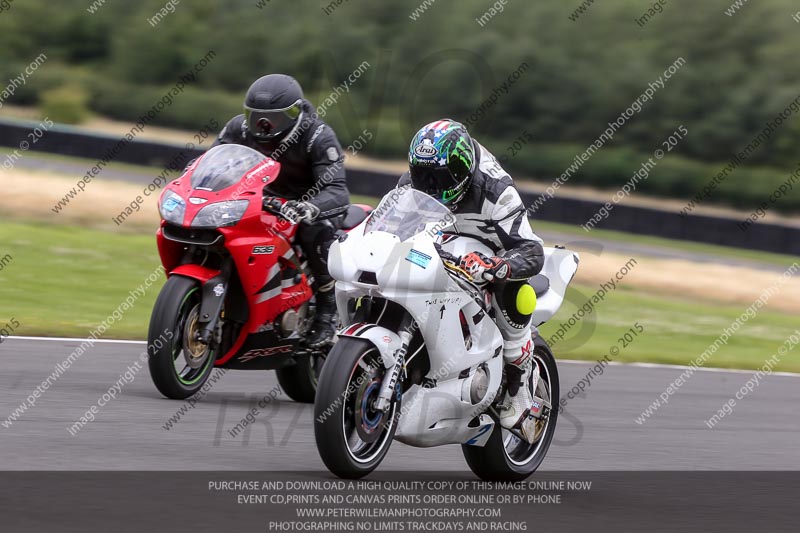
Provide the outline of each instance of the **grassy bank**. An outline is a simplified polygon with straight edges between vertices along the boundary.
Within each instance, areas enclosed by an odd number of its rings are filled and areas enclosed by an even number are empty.
[[[611,293],[588,315],[565,335],[563,340],[554,339],[554,351],[559,359],[599,359],[606,355],[617,362],[647,362],[685,365],[697,359],[746,309],[748,305],[721,305],[687,299],[659,297],[628,290],[623,287]],[[767,306],[733,335],[704,365],[709,367],[754,369],[762,366],[800,325],[796,316],[769,311]],[[566,323],[578,307],[567,301],[553,321],[540,328],[544,337],[551,340],[557,332],[561,323]],[[800,372],[800,349],[783,357],[776,370]],[[598,287],[575,286],[574,301],[583,303]],[[621,339],[638,321],[644,330],[625,348]],[[620,350],[618,354],[609,353],[613,347]]]
[[[150,235],[124,235],[65,226],[1,223],[0,228],[0,251],[13,257],[0,274],[0,301],[2,305],[0,324],[13,317],[21,324],[14,333],[20,335],[73,336],[84,337],[118,308],[131,291],[135,291],[159,265],[154,236]],[[163,281],[161,277],[106,334],[108,338],[145,338],[152,305]]]
[[[13,259],[6,263],[0,276],[1,324],[12,318],[21,324],[14,333],[19,335],[84,336],[117,309],[130,292],[136,290],[159,264],[153,235],[120,234],[80,228],[39,224],[1,223],[0,227],[1,257],[7,254]],[[646,330],[614,359],[620,361],[638,361],[686,364],[705,350],[742,312],[745,306],[721,305],[697,302],[690,299],[655,297],[622,287],[608,296],[589,317],[570,331],[554,348],[560,358],[595,359],[602,357],[636,321]],[[798,326],[797,317],[765,311],[752,320],[709,361],[706,366],[737,368],[755,368],[761,365]],[[106,334],[107,338],[145,339],[151,308],[164,278],[154,284]],[[567,320],[577,308],[568,302],[551,325],[543,327],[544,337],[550,337],[558,328],[558,323]],[[778,369],[800,372],[798,357],[785,357]],[[575,289],[585,296],[594,293],[597,287],[579,286]],[[572,300],[582,303],[586,299],[576,293]]]

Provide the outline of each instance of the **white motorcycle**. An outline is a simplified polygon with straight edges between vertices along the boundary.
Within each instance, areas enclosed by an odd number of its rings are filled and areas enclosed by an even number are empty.
[[[319,454],[330,471],[343,478],[359,479],[374,470],[386,455],[393,439],[418,448],[460,443],[469,468],[483,480],[517,481],[529,477],[543,461],[555,432],[558,411],[559,381],[554,355],[536,328],[556,314],[578,266],[578,254],[562,248],[546,248],[543,272],[530,280],[538,296],[533,318],[534,364],[529,384],[537,408],[535,440],[530,444],[519,432],[502,428],[498,422],[497,403],[505,394],[501,333],[492,319],[491,295],[484,281],[476,281],[457,266],[457,257],[476,250],[490,257],[493,252],[476,240],[445,233],[455,218],[448,209],[433,198],[417,190],[406,188],[390,191],[369,218],[331,246],[328,268],[336,281],[337,303],[343,328],[320,374],[315,404],[315,435]]]

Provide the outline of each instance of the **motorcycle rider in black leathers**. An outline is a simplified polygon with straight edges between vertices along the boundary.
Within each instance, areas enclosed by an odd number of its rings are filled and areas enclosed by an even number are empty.
[[[314,321],[306,338],[306,345],[317,348],[333,340],[337,317],[335,301],[334,283],[328,271],[327,260],[328,250],[349,206],[349,194],[345,180],[344,153],[334,131],[319,118],[313,105],[304,98],[302,88],[294,78],[281,74],[272,74],[260,78],[253,83],[247,92],[244,104],[244,113],[231,119],[222,130],[213,145],[226,144],[241,144],[254,149],[279,162],[282,167],[277,180],[264,188],[264,195],[287,199],[280,212],[287,219],[299,224],[297,239],[313,273],[317,307]]]
[[[413,137],[409,152],[409,171],[401,177],[397,187],[410,186],[430,195],[449,208],[455,217],[454,227],[443,232],[474,238],[493,250],[493,258],[479,253],[471,253],[459,258],[459,266],[471,274],[474,279],[491,279],[492,302],[496,322],[504,341],[503,353],[507,380],[507,394],[499,405],[500,424],[507,429],[518,429],[530,443],[535,439],[535,418],[530,412],[540,410],[533,400],[529,384],[533,371],[531,318],[535,305],[535,292],[527,280],[541,271],[544,261],[542,241],[531,229],[526,210],[510,176],[500,165],[492,154],[471,137],[463,125],[452,120],[444,119],[426,125]]]

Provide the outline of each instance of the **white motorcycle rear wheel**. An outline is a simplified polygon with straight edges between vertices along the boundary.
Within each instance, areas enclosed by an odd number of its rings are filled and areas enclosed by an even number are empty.
[[[500,426],[498,421],[492,434],[484,447],[461,445],[464,456],[471,470],[482,479],[488,481],[520,481],[529,477],[541,464],[547,453],[555,432],[558,413],[559,391],[559,379],[555,359],[547,343],[542,338],[535,338],[534,343],[534,364],[539,366],[540,378],[535,395],[546,399],[553,408],[544,410],[541,425],[537,424],[537,440],[532,444],[528,443]]]

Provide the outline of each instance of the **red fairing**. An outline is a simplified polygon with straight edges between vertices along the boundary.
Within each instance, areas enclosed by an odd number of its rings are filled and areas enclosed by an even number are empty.
[[[159,202],[162,215],[169,210],[170,221],[163,220],[157,235],[159,253],[166,272],[195,279],[204,285],[224,271],[221,264],[205,264],[210,255],[224,256],[240,282],[248,308],[248,318],[233,346],[215,364],[222,367],[235,356],[242,361],[247,360],[240,351],[244,345],[251,347],[275,322],[278,317],[290,309],[296,309],[313,297],[308,277],[292,244],[297,230],[296,226],[263,210],[263,187],[279,177],[280,163],[242,147],[238,148],[245,158],[256,158],[253,167],[238,169],[239,163],[235,158],[228,161],[220,150],[222,146],[211,150],[194,162],[181,176],[166,187]],[[221,215],[221,227],[193,227],[192,223],[203,209],[221,202],[248,202],[239,221],[226,222],[225,215]],[[210,156],[221,159],[220,169],[221,179],[202,162]],[[181,209],[185,209],[182,220],[178,221]],[[233,154],[232,145],[225,145]],[[170,209],[163,209],[171,201]]]
[[[296,227],[262,210],[262,188],[278,177],[280,164],[270,159],[265,159],[242,174],[240,181],[218,191],[204,190],[192,186],[192,175],[206,154],[191,165],[183,175],[169,185],[162,194],[161,201],[173,192],[185,200],[185,212],[181,229],[190,243],[203,233],[211,235],[218,233],[232,260],[245,294],[249,310],[249,319],[232,348],[215,363],[222,366],[234,356],[249,335],[256,332],[265,324],[269,324],[279,315],[289,309],[296,308],[311,298],[312,294],[306,275],[299,271],[296,283],[284,283],[282,277],[287,268],[300,267],[290,243],[296,231]],[[191,263],[183,264],[187,242],[179,242],[165,237],[164,233],[178,225],[163,221],[157,235],[159,253],[165,268],[172,275],[180,275],[196,279],[203,284],[220,274],[220,270]],[[242,217],[235,225],[216,228],[204,228],[195,230],[190,225],[203,208],[218,202],[247,200],[248,204]]]
[[[204,284],[216,276],[220,274],[220,271],[211,269],[195,264],[186,264],[178,267],[169,273],[169,276],[179,275],[197,280]]]

